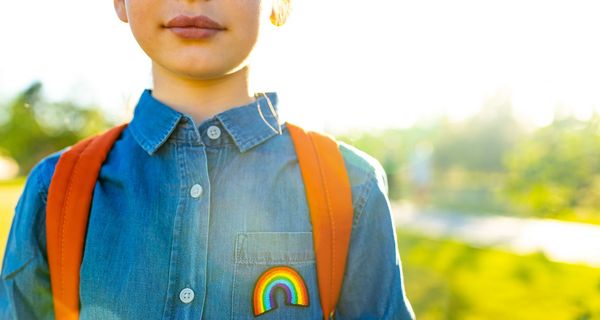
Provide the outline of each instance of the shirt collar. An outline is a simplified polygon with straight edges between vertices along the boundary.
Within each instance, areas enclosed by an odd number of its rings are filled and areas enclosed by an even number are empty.
[[[218,120],[235,143],[238,149],[242,153],[278,134],[279,126],[277,119],[270,110],[269,100],[275,112],[279,115],[280,125],[284,122],[279,114],[278,97],[277,92],[266,92],[265,95],[259,95],[255,101],[244,105],[233,107],[202,121],[200,124],[196,124],[197,128],[196,132],[205,130],[209,124]],[[135,108],[133,118],[129,125],[133,137],[142,148],[151,155],[166,141],[174,131],[182,118],[187,118],[189,123],[193,123],[191,116],[176,110],[153,97],[151,89],[145,89],[142,94]],[[195,137],[201,140],[199,132]]]

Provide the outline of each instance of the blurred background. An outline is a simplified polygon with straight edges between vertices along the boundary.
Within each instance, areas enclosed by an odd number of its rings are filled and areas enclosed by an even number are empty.
[[[541,1],[404,1],[372,0],[368,2],[306,0],[293,2],[293,13],[285,26],[268,34],[258,48],[252,66],[257,90],[279,92],[282,117],[332,134],[377,158],[386,170],[407,294],[419,319],[600,319],[600,62],[600,2],[571,0]],[[0,24],[3,48],[0,52],[0,258],[4,247],[17,201],[30,168],[46,155],[128,119],[143,89],[151,86],[150,62],[132,37],[128,26],[117,19],[111,2],[42,1],[0,2]]]

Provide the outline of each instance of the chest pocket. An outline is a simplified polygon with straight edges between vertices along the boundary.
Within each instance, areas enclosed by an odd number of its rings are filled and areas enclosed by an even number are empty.
[[[243,232],[237,234],[235,256],[235,277],[233,283],[232,319],[322,319],[322,314],[318,292],[315,257],[311,232]]]

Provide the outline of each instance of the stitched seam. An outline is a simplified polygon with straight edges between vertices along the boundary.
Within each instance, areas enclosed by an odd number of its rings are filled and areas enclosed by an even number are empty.
[[[75,162],[74,166],[73,173],[69,178],[65,200],[61,209],[61,221],[59,225],[60,244],[59,257],[59,272],[61,281],[59,289],[60,289],[60,295],[63,296],[64,292],[64,277],[62,276],[63,272],[63,266],[64,238],[64,226],[66,222],[66,216],[65,211],[70,201],[70,197],[72,189],[74,179],[76,179],[78,175],[78,170],[80,167],[78,164],[82,154],[88,147],[91,144],[92,140],[89,140],[85,145],[82,151],[78,153]]]
[[[301,250],[297,249],[293,250],[286,250],[286,252],[281,252],[273,258],[272,256],[268,258],[256,253],[252,254],[247,254],[240,245],[241,239],[243,236],[246,241],[259,241],[258,239],[252,240],[252,234],[258,234],[268,236],[296,234],[300,237],[300,234],[307,237],[311,237],[312,233],[310,232],[238,232],[236,237],[235,262],[236,264],[247,265],[264,265],[277,263],[278,264],[295,263],[293,264],[312,263],[315,261],[314,250]],[[269,242],[276,241],[276,238],[269,239],[268,237],[263,239]],[[296,241],[299,239],[295,239],[291,241]]]
[[[244,149],[247,149],[261,143],[269,138],[274,134],[277,134],[272,132],[258,136],[255,136],[255,137],[249,140],[246,140],[244,144]]]
[[[155,142],[152,148],[153,149],[152,153],[154,153],[158,147],[163,145],[167,137],[175,130],[177,122],[179,121],[181,117],[179,116],[180,117],[175,117],[170,123],[169,125],[170,127],[156,144]]]
[[[231,129],[224,123],[230,121],[227,115],[219,115],[217,117],[223,126],[229,133],[232,137],[236,145],[241,151],[245,151],[261,143],[277,133],[270,131],[267,133],[257,136],[252,137],[244,134],[242,134],[232,128]]]
[[[176,237],[175,231],[177,227],[177,220],[179,216],[178,212],[184,204],[186,195],[185,184],[185,170],[181,167],[186,165],[181,154],[181,148],[176,142],[170,142],[174,147],[176,155],[178,170],[180,178],[179,197],[177,206],[175,210],[175,216],[173,220],[173,226],[170,252],[169,261],[168,282],[166,291],[167,301],[165,304],[163,311],[163,319],[167,319],[169,318],[176,303],[176,299],[172,297],[172,293],[177,290],[173,289],[179,278],[177,275],[175,281],[172,281],[173,274],[177,264],[177,253],[174,252],[179,249],[175,247]]]
[[[238,149],[243,152],[243,151],[247,150],[246,143],[244,143],[244,140],[247,140],[246,136],[239,133],[234,129],[229,127],[228,123],[231,121],[225,114],[221,114],[216,116],[225,130],[228,132]]]
[[[244,260],[240,259],[236,264],[253,266],[257,265],[261,265],[284,264],[311,264],[315,262],[315,259],[305,258],[292,258],[288,259],[273,259],[269,260],[265,259],[261,260]]]
[[[357,202],[357,213],[355,217],[355,221],[353,223],[353,229],[357,227],[361,218],[364,213],[365,208],[370,196],[371,191],[373,187],[374,183],[372,183],[371,179],[375,177],[373,172],[370,172],[367,178],[365,184],[367,186],[363,188],[366,190],[362,193],[360,198]]]
[[[37,192],[38,195],[43,204],[46,205],[47,203],[47,189],[48,189],[45,185],[41,180],[41,175],[44,173],[41,173],[36,175],[36,183],[38,191]],[[41,171],[41,167],[39,170]],[[45,194],[46,196],[46,197],[44,196]]]
[[[47,201],[48,189],[45,185],[41,180],[41,174],[37,174],[37,184],[38,190],[37,194],[42,203],[43,203],[44,215],[43,219],[46,220],[47,218]],[[42,256],[47,262],[48,257],[47,250],[47,239],[44,243],[44,247],[43,248],[41,239],[38,243]],[[47,223],[44,221],[38,221],[43,226]],[[42,219],[42,217],[36,216],[37,219]]]
[[[335,225],[332,214],[331,207],[329,192],[324,174],[322,162],[316,148],[315,143],[312,136],[309,135],[311,143],[319,165],[321,179],[324,186],[326,198],[327,209],[329,221],[331,226],[330,230],[331,240],[331,250],[330,254],[332,263],[330,265],[335,266],[335,258],[334,251],[336,238],[335,237]],[[329,271],[330,274],[329,279],[329,285],[330,289],[329,291],[330,297],[330,301],[334,302],[333,301],[332,291],[333,283],[333,267]]]
[[[234,248],[235,254],[234,264],[233,279],[233,287],[231,297],[232,304],[231,302],[230,317],[232,319],[234,319],[235,303],[235,294],[237,290],[236,280],[237,266],[237,257],[241,249],[239,247],[239,241],[241,233],[239,231],[236,235],[235,250]]]
[[[148,138],[141,131],[137,129],[135,125],[133,126],[128,126],[131,128],[130,130],[134,138],[142,148],[148,152],[150,148],[148,144],[147,143]]]
[[[151,139],[144,134],[142,130],[138,130],[137,126],[127,126],[132,128],[131,132],[135,139],[147,152],[151,154],[155,152],[158,147],[164,143],[167,137],[174,131],[176,122],[180,120],[180,117],[177,117],[169,123],[170,129],[157,141],[152,141],[152,143],[149,142]]]
[[[168,140],[170,140],[175,142],[189,145],[194,146],[199,146],[203,144],[204,144],[205,147],[209,148],[217,148],[221,146],[230,145],[235,145],[235,143],[231,140],[224,140],[217,142],[219,143],[212,144],[202,143],[195,141],[190,141],[189,139],[177,137],[175,135]]]

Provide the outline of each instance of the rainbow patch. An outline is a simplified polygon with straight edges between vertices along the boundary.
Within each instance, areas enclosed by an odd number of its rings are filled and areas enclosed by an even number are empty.
[[[309,305],[309,297],[305,282],[298,272],[292,268],[287,266],[277,266],[266,270],[257,280],[254,289],[253,297],[254,315],[257,316],[277,308],[276,295],[277,289],[281,289],[285,294],[285,301],[286,305],[292,305],[305,307]]]

